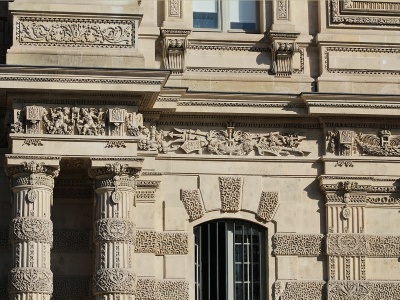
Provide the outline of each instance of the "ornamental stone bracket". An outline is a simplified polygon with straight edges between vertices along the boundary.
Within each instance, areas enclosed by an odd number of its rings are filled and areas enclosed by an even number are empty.
[[[300,34],[296,32],[285,32],[273,31],[271,30],[268,34],[268,36],[271,41],[271,45],[270,45],[272,56],[272,66],[271,71],[275,76],[284,77],[290,77],[293,73],[293,58],[294,54],[298,51],[298,47],[295,41]]]
[[[181,73],[185,71],[185,55],[188,44],[187,36],[192,32],[188,29],[172,29],[162,28],[161,31],[162,41],[163,57],[164,69],[171,69],[173,73],[177,74]]]

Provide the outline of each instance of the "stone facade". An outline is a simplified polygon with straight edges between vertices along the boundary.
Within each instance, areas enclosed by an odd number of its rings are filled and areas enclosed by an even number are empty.
[[[193,22],[193,0],[35,0],[0,1],[0,64],[0,147],[3,170],[0,175],[0,299],[120,299],[195,300],[195,253],[194,228],[206,222],[221,219],[235,219],[255,223],[265,230],[265,279],[262,283],[265,299],[400,299],[400,216],[400,173],[397,169],[400,158],[400,2],[377,0],[272,0],[256,2],[257,30],[250,32],[226,29],[200,30]]]

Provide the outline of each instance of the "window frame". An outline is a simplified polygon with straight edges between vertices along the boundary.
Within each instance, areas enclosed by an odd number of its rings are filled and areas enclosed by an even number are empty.
[[[230,10],[229,1],[223,0],[217,0],[218,14],[218,28],[200,28],[192,26],[193,31],[200,32],[210,32],[233,33],[239,33],[258,34],[264,32],[265,22],[261,22],[261,21],[265,15],[265,5],[263,0],[254,0],[256,5],[256,30],[232,29],[230,27]],[[193,21],[193,8],[192,10],[192,23]]]
[[[218,242],[220,238],[218,235],[221,228],[224,227],[225,246],[221,248],[225,251],[225,279],[226,283],[224,288],[226,299],[243,300],[237,298],[235,293],[236,283],[236,271],[235,247],[238,245],[235,239],[235,234],[236,226],[242,226],[242,230],[245,228],[251,232],[255,229],[259,234],[258,248],[259,252],[259,262],[253,259],[255,241],[253,244],[253,234],[250,234],[250,240],[244,241],[244,231],[242,234],[242,255],[245,253],[244,248],[251,249],[247,257],[252,257],[249,262],[251,273],[245,278],[245,274],[243,261],[242,257],[242,293],[246,291],[251,292],[255,282],[259,284],[260,300],[264,300],[268,298],[267,291],[268,284],[267,265],[268,261],[267,246],[267,239],[268,233],[267,228],[261,226],[255,223],[239,219],[216,219],[198,225],[193,228],[194,238],[194,275],[195,299],[200,300],[213,299],[222,300],[218,291],[219,286],[217,285],[216,295],[210,293],[212,289],[210,282],[210,272],[215,272],[217,279],[217,283],[221,279],[219,274],[220,272],[219,254],[212,258],[210,251],[212,246],[211,237],[213,234],[217,239],[217,249],[213,248],[218,254],[220,250]],[[259,264],[259,282],[253,279],[254,274],[253,265]],[[207,256],[202,255],[203,248],[207,248]],[[247,281],[252,288],[245,288],[245,281]],[[209,262],[213,259],[217,261],[216,266]],[[215,226],[214,232],[210,232],[211,226]],[[254,295],[252,294],[247,298],[243,297],[243,299],[251,299]],[[206,239],[206,245],[200,243]],[[209,279],[203,282],[205,276]],[[202,270],[204,265],[206,265],[206,269]],[[206,262],[201,259],[205,258]]]

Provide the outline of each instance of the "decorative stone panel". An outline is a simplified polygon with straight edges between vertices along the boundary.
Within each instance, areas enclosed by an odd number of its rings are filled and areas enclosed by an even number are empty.
[[[306,299],[319,300],[326,300],[326,281],[279,281],[274,282],[274,290],[275,300],[302,300]]]
[[[98,269],[94,277],[94,293],[130,293],[134,294],[136,290],[136,276],[133,270],[124,268],[107,268],[103,269]]]
[[[32,241],[52,244],[53,240],[53,225],[51,220],[47,218],[29,217],[21,217],[12,219],[11,228],[11,238],[12,242],[16,242],[25,241],[27,242]]]
[[[277,192],[267,192],[263,191],[261,195],[261,196],[257,213],[257,216],[264,220],[264,221],[269,222],[271,221],[277,209],[279,200]]]
[[[400,236],[395,236],[373,235],[369,235],[367,241],[368,241],[367,248],[367,255],[371,257],[400,257]]]
[[[135,48],[135,22],[130,20],[95,19],[61,18],[25,17],[19,17],[16,23],[16,38],[20,45],[35,46],[52,46],[75,47],[117,48]]]
[[[128,219],[116,218],[104,218],[95,222],[95,234],[94,236],[95,242],[103,242],[108,241],[117,242],[117,241],[130,243],[133,244],[135,243],[135,233],[136,225],[132,221]]]
[[[333,256],[367,256],[367,236],[364,234],[349,234],[343,233],[345,234],[327,234],[327,254]]]
[[[185,300],[189,299],[189,284],[187,281],[179,280],[159,280],[152,278],[138,278],[137,283],[136,299],[139,300]]]
[[[0,228],[0,250],[5,250],[9,248],[9,228]]]
[[[400,299],[400,282],[396,281],[340,281],[330,280],[328,283],[328,300],[341,300],[345,299],[356,300],[362,299],[367,300],[396,299]]]
[[[242,196],[242,177],[219,177],[219,185],[221,201],[221,210],[225,212],[238,212],[240,209],[241,200]]]
[[[325,250],[324,243],[324,234],[290,234],[278,233],[273,236],[273,247],[275,255],[282,255],[305,256],[318,256],[324,254]]]
[[[157,242],[156,255],[172,255],[174,254],[179,255],[188,254],[188,233],[166,232],[158,232],[157,235]]]
[[[53,290],[53,274],[49,269],[45,268],[15,268],[11,270],[9,280],[9,289],[10,293],[18,292],[37,293],[52,294]]]
[[[157,232],[153,230],[137,230],[136,233],[136,237],[135,252],[140,253],[155,253],[155,249],[157,248]]]
[[[189,299],[189,284],[187,281],[173,280],[162,280],[157,283],[157,290],[156,295],[157,295],[156,299],[159,300],[185,300]]]
[[[191,221],[198,219],[204,216],[205,211],[203,207],[202,202],[201,194],[199,189],[189,190],[182,189],[181,192],[181,201],[182,201]]]
[[[54,236],[53,247],[52,251],[68,252],[71,251],[90,251],[90,246],[91,238],[90,240],[89,230],[83,230],[61,229],[54,229],[53,234]]]

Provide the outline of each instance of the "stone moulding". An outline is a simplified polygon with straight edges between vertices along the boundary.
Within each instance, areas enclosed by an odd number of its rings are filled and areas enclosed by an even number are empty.
[[[113,293],[130,293],[134,294],[136,291],[136,276],[132,269],[104,268],[106,269],[99,269],[94,276],[94,285],[93,290],[94,294]]]
[[[278,233],[273,236],[273,250],[275,255],[282,255],[303,256],[319,256],[325,254],[325,236],[322,234],[310,234]]]
[[[257,216],[264,220],[264,221],[269,222],[271,221],[278,207],[279,200],[278,196],[278,192],[269,192],[263,191],[260,199],[259,206],[257,212]]]
[[[219,184],[221,203],[221,211],[226,212],[238,212],[240,209],[242,194],[242,185],[243,181],[241,177],[219,177]]]
[[[184,255],[188,253],[188,234],[185,232],[157,232],[153,230],[136,230],[136,238],[135,253],[154,253],[157,255]]]
[[[312,299],[319,300],[326,299],[326,282],[324,281],[288,281],[279,280],[274,283],[274,300],[297,300]]]
[[[19,217],[13,219],[11,223],[11,240],[13,243],[22,241],[27,242],[33,241],[38,242],[47,243],[52,245],[53,241],[53,224],[51,220],[47,218],[31,217]]]
[[[65,18],[21,17],[16,21],[16,38],[21,45],[36,46],[53,46],[76,47],[118,48],[135,48],[135,22],[128,20],[85,19]]]
[[[188,190],[186,189],[181,189],[181,201],[182,201],[191,221],[196,220],[204,216],[205,212],[204,208],[202,204],[202,199],[201,194],[199,189]]]
[[[400,26],[400,19],[398,15],[399,12],[399,3],[390,1],[360,1],[348,0],[344,1],[336,0],[330,0],[328,4],[328,8],[330,15],[331,24],[333,25],[374,26],[397,28]],[[394,11],[397,15],[393,15]]]
[[[132,244],[136,243],[135,242],[135,233],[136,225],[132,221],[128,219],[116,218],[104,218],[95,222],[95,227],[94,240],[96,243],[105,242],[124,242]]]
[[[15,268],[11,270],[9,278],[9,291],[11,294],[20,292],[35,293],[52,294],[53,290],[53,276],[52,272],[48,269],[42,268]]]
[[[135,299],[140,300],[189,300],[189,284],[187,281],[179,280],[171,280],[165,279],[161,280],[152,278],[138,278],[137,282],[136,297]]]

